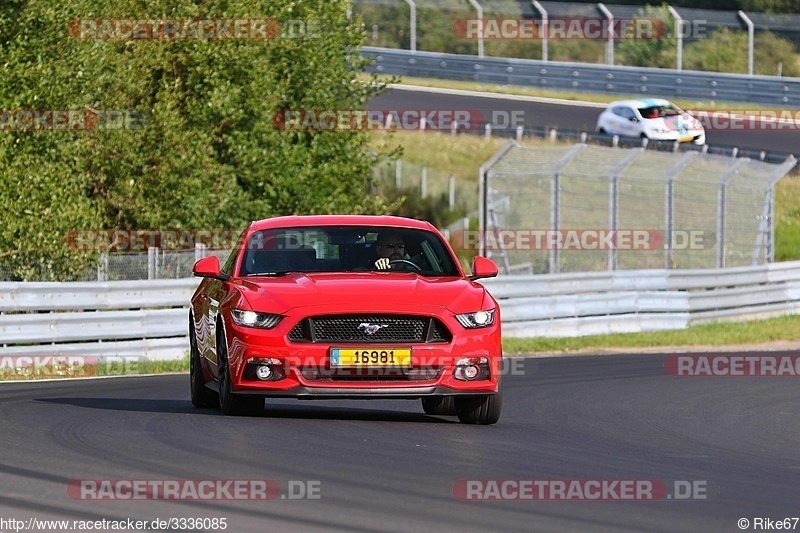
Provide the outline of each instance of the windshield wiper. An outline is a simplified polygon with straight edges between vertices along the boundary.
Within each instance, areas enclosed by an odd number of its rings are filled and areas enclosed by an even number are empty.
[[[279,277],[284,276],[295,271],[286,271],[269,272],[255,273],[247,274],[246,277],[264,276],[267,277]]]

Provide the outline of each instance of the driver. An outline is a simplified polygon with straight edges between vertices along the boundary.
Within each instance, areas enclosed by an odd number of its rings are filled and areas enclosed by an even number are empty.
[[[390,265],[390,261],[406,259],[405,251],[405,247],[402,235],[394,232],[386,233],[385,232],[378,235],[375,246],[378,259],[374,263],[376,270],[390,270],[394,265]]]

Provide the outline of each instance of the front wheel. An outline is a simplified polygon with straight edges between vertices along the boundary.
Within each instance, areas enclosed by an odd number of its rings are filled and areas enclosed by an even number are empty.
[[[456,413],[461,423],[485,425],[495,424],[499,419],[502,406],[502,389],[498,386],[498,392],[492,395],[487,395],[455,398],[455,407]]]
[[[457,414],[455,406],[454,398],[450,396],[439,396],[437,397],[426,397],[421,399],[423,409],[426,414],[430,415],[453,416]]]
[[[264,398],[257,396],[241,396],[233,393],[229,367],[227,357],[227,350],[224,335],[220,335],[218,341],[217,346],[219,366],[219,406],[223,414],[228,416],[251,415],[256,414],[263,409],[264,403]]]
[[[190,328],[189,332],[190,342],[190,387],[192,404],[196,407],[200,408],[213,406],[216,402],[215,394],[205,386],[205,380],[193,325],[190,316]]]

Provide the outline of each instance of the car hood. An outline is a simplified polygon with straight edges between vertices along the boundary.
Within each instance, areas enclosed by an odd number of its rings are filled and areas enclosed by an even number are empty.
[[[674,115],[676,116],[665,117],[661,117],[654,119],[647,119],[643,122],[650,128],[661,127],[676,131],[682,128],[693,130],[703,130],[702,124],[693,117],[686,115]]]
[[[241,294],[255,311],[278,313],[284,313],[294,308],[316,306],[336,306],[338,312],[346,312],[352,309],[399,310],[416,309],[423,313],[425,308],[445,308],[455,313],[471,312],[481,309],[485,291],[483,287],[466,279],[449,277],[425,277],[412,273],[292,273],[278,277],[254,277],[238,281]]]

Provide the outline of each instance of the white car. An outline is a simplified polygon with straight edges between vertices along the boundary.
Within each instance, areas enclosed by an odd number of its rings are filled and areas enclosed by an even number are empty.
[[[654,140],[661,140],[689,142],[699,145],[705,144],[705,133],[703,125],[696,119],[667,100],[661,99],[643,99],[639,100],[624,100],[612,102],[599,116],[596,128],[597,132],[614,135],[639,137]]]

